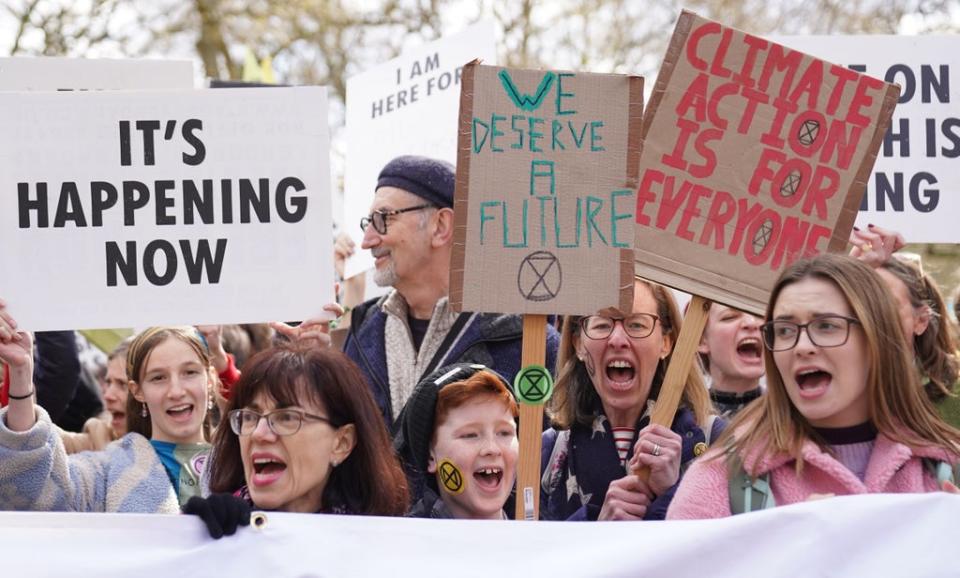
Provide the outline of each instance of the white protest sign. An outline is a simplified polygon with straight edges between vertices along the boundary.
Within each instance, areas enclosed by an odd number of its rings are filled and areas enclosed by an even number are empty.
[[[458,119],[460,96],[460,74],[463,65],[478,58],[491,65],[495,59],[494,29],[491,22],[483,22],[474,25],[457,34],[405,51],[401,56],[348,79],[346,106],[347,151],[345,173],[344,215],[343,228],[356,243],[356,253],[347,263],[345,277],[351,277],[374,266],[369,251],[360,250],[363,235],[359,227],[360,219],[368,214],[380,170],[394,157],[406,154],[421,155],[456,163]]]
[[[878,36],[786,36],[773,38],[777,42],[902,86],[901,95],[868,182],[857,225],[862,228],[870,223],[901,232],[910,243],[960,243],[960,229],[955,224],[960,211],[960,72],[960,39],[956,36]]]
[[[357,516],[270,513],[263,529],[241,528],[235,536],[212,540],[198,517],[124,514],[68,514],[0,512],[0,546],[6,576],[96,576],[100,578],[140,576],[206,577],[211,576],[454,576],[458,578],[500,576],[669,576],[673,578],[813,576],[875,577],[880,576],[938,577],[955,575],[953,528],[960,513],[960,497],[940,492],[929,494],[882,494],[840,497],[760,511],[719,520],[616,523],[557,523],[525,524],[497,521],[416,519]]]
[[[119,327],[159,324],[229,323],[298,320],[320,312],[322,304],[333,300],[328,131],[325,87],[216,91],[0,93],[0,235],[0,293],[23,328],[37,330]]]
[[[0,90],[95,90],[118,89],[169,89],[193,87],[193,63],[188,60],[86,59],[59,57],[0,57]]]

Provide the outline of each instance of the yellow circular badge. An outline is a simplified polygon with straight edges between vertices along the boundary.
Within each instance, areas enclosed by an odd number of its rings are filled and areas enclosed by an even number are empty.
[[[707,451],[708,447],[707,444],[703,442],[700,442],[694,445],[693,451],[695,458],[700,456]]]
[[[440,462],[438,469],[438,477],[442,487],[448,492],[455,495],[463,492],[465,488],[465,479],[460,469],[450,460],[445,459]]]

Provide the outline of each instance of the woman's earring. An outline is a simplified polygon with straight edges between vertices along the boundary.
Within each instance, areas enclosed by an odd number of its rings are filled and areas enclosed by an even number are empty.
[[[331,463],[331,467],[336,468],[339,464],[340,463],[336,460],[332,460]]]
[[[141,416],[141,417],[145,418],[149,416],[149,413],[147,407],[145,403],[142,403]]]

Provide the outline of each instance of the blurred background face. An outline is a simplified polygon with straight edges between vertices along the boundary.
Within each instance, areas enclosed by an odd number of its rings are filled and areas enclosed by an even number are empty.
[[[436,426],[428,468],[430,473],[437,474],[439,464],[444,460],[450,460],[461,471],[465,487],[461,493],[455,494],[446,491],[442,479],[436,480],[443,500],[456,518],[467,519],[501,519],[503,506],[515,483],[519,447],[514,416],[504,402],[492,397],[487,397],[466,403],[450,410],[444,422]]]
[[[911,301],[908,287],[897,277],[892,273],[881,267],[874,270],[881,277],[895,297],[897,307],[901,325],[905,335],[912,345],[913,336],[924,334],[929,322],[929,314],[925,314],[925,310],[914,307]]]
[[[829,428],[851,427],[869,420],[869,402],[867,390],[868,359],[866,342],[861,325],[855,323],[850,325],[846,343],[833,347],[819,347],[812,342],[806,329],[800,332],[797,344],[794,348],[773,353],[773,357],[791,402],[813,426]],[[853,317],[853,312],[840,290],[832,283],[818,278],[806,278],[782,288],[773,311],[773,319],[791,321],[798,324],[815,323],[817,318],[826,315]]]
[[[757,381],[764,374],[760,329],[763,320],[753,315],[722,305],[714,303],[710,308],[708,320],[698,351],[709,357],[710,374],[714,380]]]
[[[128,393],[127,387],[128,383],[126,372],[126,361],[124,356],[118,356],[108,361],[106,377],[104,381],[103,395],[106,407],[111,416],[111,426],[115,434],[120,437],[126,434],[126,408]]]

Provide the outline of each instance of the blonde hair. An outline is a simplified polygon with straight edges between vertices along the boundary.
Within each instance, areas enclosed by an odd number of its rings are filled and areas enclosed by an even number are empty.
[[[564,321],[561,334],[561,342],[557,360],[557,376],[554,392],[548,406],[549,415],[554,426],[559,429],[568,429],[575,424],[590,426],[600,410],[601,401],[583,362],[577,358],[574,341],[580,332],[580,316],[568,316]],[[677,304],[670,290],[660,285],[637,278],[635,282],[637,286],[646,286],[651,292],[657,305],[657,313],[662,333],[670,339],[671,345],[675,347],[679,336],[682,320]],[[694,363],[687,377],[681,401],[694,412],[696,422],[704,426],[713,412],[703,378]],[[672,355],[672,351],[658,363],[650,390],[650,399],[656,399]]]
[[[943,422],[923,393],[907,344],[903,338],[894,298],[885,284],[870,267],[851,257],[827,254],[795,262],[783,272],[773,287],[764,319],[770,321],[779,296],[785,287],[806,279],[819,279],[831,283],[842,293],[864,333],[867,353],[867,377],[866,394],[869,398],[869,419],[879,432],[891,439],[912,446],[940,447],[960,458],[960,451],[955,440],[960,439],[960,431]],[[764,353],[768,393],[736,416],[718,441],[718,445],[728,445],[743,458],[748,472],[761,458],[785,452],[795,459],[798,473],[803,467],[801,448],[808,439],[826,450],[827,444],[791,402],[771,352],[765,348]]]

